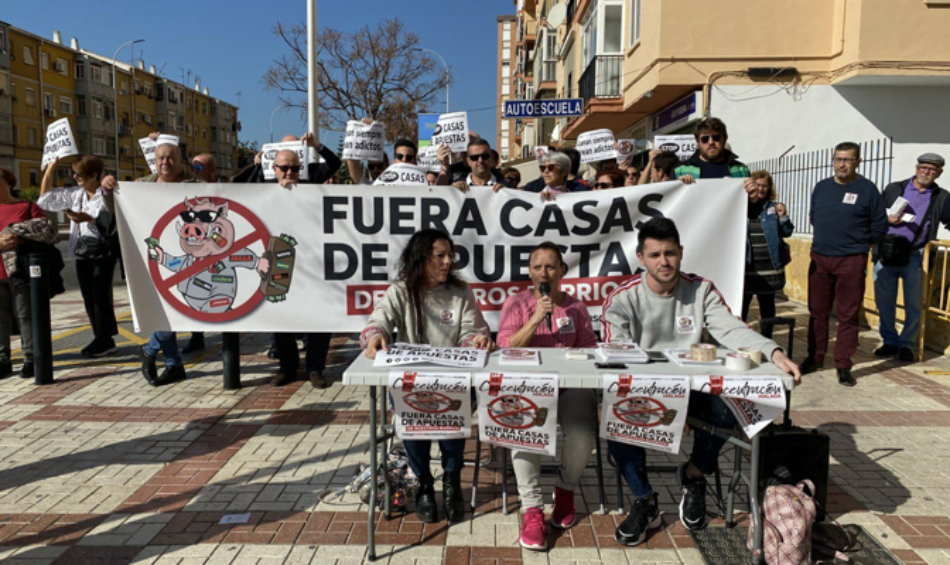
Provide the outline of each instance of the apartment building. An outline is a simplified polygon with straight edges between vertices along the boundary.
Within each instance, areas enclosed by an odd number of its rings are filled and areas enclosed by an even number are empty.
[[[506,101],[512,98],[512,92],[514,88],[512,81],[514,70],[511,64],[515,61],[516,47],[516,37],[519,42],[525,41],[523,37],[518,35],[518,18],[514,15],[506,15],[497,17],[498,27],[498,72],[497,79],[498,83],[497,103],[499,108],[503,108]],[[516,158],[520,155],[520,144],[512,133],[512,128],[509,120],[504,119],[499,111],[496,127],[497,136],[494,146],[499,152],[503,163]]]
[[[584,115],[573,118],[540,120],[521,148],[526,155],[534,144],[572,141],[583,131],[610,128],[618,138],[651,139],[660,134],[690,133],[697,121],[707,114],[722,118],[729,125],[731,147],[745,162],[761,162],[824,150],[843,140],[871,143],[886,140],[889,168],[909,176],[915,156],[928,149],[950,155],[950,114],[944,106],[950,92],[950,2],[944,0],[802,0],[795,2],[751,2],[739,0],[515,0],[519,27],[538,29],[536,46],[517,44],[518,69],[534,68],[515,89],[519,98],[542,98],[549,89],[559,98],[579,97],[585,100]],[[567,15],[556,29],[548,24],[546,15],[560,2]]]
[[[0,166],[8,166],[17,173],[21,186],[38,186],[42,175],[40,167],[46,128],[52,122],[65,117],[70,121],[80,153],[91,153],[102,157],[110,174],[118,171],[119,180],[131,180],[150,173],[137,141],[155,130],[177,135],[186,160],[205,152],[215,155],[221,175],[236,173],[239,124],[236,106],[211,96],[208,88],[196,83],[190,87],[161,75],[154,66],[147,67],[141,59],[134,65],[114,61],[107,57],[82,49],[76,37],[65,45],[58,31],[49,40],[0,21]],[[63,165],[56,174],[69,178],[71,170]]]

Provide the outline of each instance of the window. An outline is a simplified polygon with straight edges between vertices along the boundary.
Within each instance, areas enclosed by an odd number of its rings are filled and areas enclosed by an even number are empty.
[[[102,78],[101,82],[103,85],[110,86],[112,85],[112,68],[106,68],[102,70]]]
[[[97,98],[92,98],[92,116],[97,119],[103,119],[103,104],[101,99]]]
[[[203,102],[202,105],[202,113],[206,115],[208,114],[208,106],[207,102]]]
[[[144,83],[144,91],[146,95],[146,96],[151,97],[154,95],[153,88],[153,84],[151,83]]]
[[[153,121],[152,115],[148,114],[145,114],[144,116],[146,125],[147,124],[150,125],[154,122]]]
[[[599,53],[620,53],[622,50],[623,12],[623,6],[619,4],[606,4],[604,11],[604,21],[603,46]]]
[[[24,62],[28,65],[34,65],[34,62],[32,48],[28,46],[23,46],[23,56]]]
[[[121,115],[121,125],[127,127],[131,126],[130,125],[130,116],[128,112],[123,112]]]
[[[55,63],[55,68],[58,73],[67,77],[68,73],[68,62],[64,59],[58,57]]]
[[[49,54],[45,52],[40,51],[40,65],[43,70],[49,70],[50,64]]]
[[[82,61],[74,63],[74,73],[77,80],[85,80],[85,65]]]
[[[207,129],[202,129],[202,138],[203,140],[207,140],[208,138],[208,134]]]
[[[105,137],[100,135],[93,135],[93,153],[97,155],[106,155],[107,146]]]
[[[112,100],[104,100],[103,103],[103,111],[104,115],[103,118],[107,121],[113,121],[115,114],[115,108],[114,104]]]
[[[73,102],[71,98],[62,96],[60,98],[60,112],[65,115],[73,115]]]
[[[36,128],[27,128],[27,146],[32,147],[38,146],[38,132]]]
[[[593,61],[597,53],[598,40],[597,36],[598,32],[597,26],[598,20],[598,6],[595,4],[590,10],[584,24],[584,28],[582,48],[582,62],[584,69]]]
[[[80,96],[78,99],[78,115],[83,117],[87,116],[87,106],[86,101],[84,97]]]
[[[39,185],[40,173],[38,169],[34,168],[30,168],[29,173],[30,185],[35,186]]]
[[[31,88],[25,88],[25,101],[28,106],[36,106],[36,94],[35,89]]]
[[[189,124],[187,124],[186,127],[186,134],[187,136],[191,136],[192,134],[192,126]]]
[[[44,103],[43,107],[47,110],[55,110],[55,100],[53,95],[49,93],[44,93]]]
[[[641,29],[641,0],[631,0],[631,14],[630,45],[632,45],[639,41]]]
[[[90,74],[92,82],[102,83],[102,79],[103,75],[101,67],[95,65],[91,65],[90,68],[91,69]]]

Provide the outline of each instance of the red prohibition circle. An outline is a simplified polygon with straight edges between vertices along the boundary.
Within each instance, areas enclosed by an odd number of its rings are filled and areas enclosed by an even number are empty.
[[[225,322],[243,317],[256,308],[264,299],[263,293],[257,291],[243,304],[235,308],[219,313],[199,312],[174,295],[171,289],[172,285],[168,285],[161,275],[158,262],[148,260],[149,273],[154,285],[167,303],[180,313],[190,318],[204,322]],[[210,256],[202,259],[210,268],[217,260],[231,255],[235,248],[239,250],[247,245],[238,246],[236,243],[252,238],[247,244],[261,241],[266,250],[270,235],[264,223],[246,207],[232,200],[214,196],[201,196],[191,200],[206,198],[227,202],[229,210],[237,213],[251,224],[254,230],[250,235],[237,239],[234,245],[228,253]],[[161,216],[152,230],[151,237],[160,240],[164,230],[182,212],[186,210],[185,203],[180,203]]]
[[[633,397],[626,398],[614,404],[613,409],[614,415],[619,419],[627,424],[639,427],[654,427],[660,424],[661,419],[667,410],[663,404],[656,400],[650,397]],[[648,417],[647,423],[643,423],[636,421],[631,421],[628,417],[644,415]],[[640,408],[639,406],[645,403],[651,406],[647,408]],[[652,422],[651,421],[655,416],[656,420]],[[624,408],[630,406],[625,410]]]
[[[505,395],[497,398],[490,402],[487,407],[489,417],[497,424],[506,428],[519,430],[529,428],[535,425],[535,420],[538,410],[538,406],[529,398],[517,395]],[[517,399],[522,407],[514,411],[505,412],[500,414],[495,414],[494,406],[503,401],[513,399]],[[514,426],[501,421],[502,418],[509,417],[519,414],[523,414],[530,411],[534,413],[530,415],[525,415],[527,423],[520,426]]]
[[[428,391],[419,391],[410,393],[403,397],[403,401],[409,406],[418,411],[431,414],[443,413],[449,411],[452,405],[452,399],[447,396],[440,393]],[[426,409],[421,406],[426,404],[435,404],[440,407],[435,410]]]

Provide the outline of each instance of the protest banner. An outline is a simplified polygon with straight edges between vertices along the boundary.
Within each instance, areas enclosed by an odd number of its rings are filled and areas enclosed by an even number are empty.
[[[558,375],[554,373],[507,373],[476,373],[472,380],[478,396],[479,432],[480,441],[514,450],[556,456],[557,405],[558,397]]]
[[[440,115],[437,123],[433,131],[431,145],[437,148],[444,144],[448,146],[451,151],[458,153],[467,151],[469,140],[468,120],[466,112],[456,112],[454,113],[444,114]]]
[[[264,144],[262,148],[261,163],[262,169],[265,179],[270,180],[274,180],[277,176],[272,168],[278,152],[282,150],[291,150],[295,152],[300,160],[300,180],[303,181],[309,180],[309,173],[310,153],[309,148],[304,141],[291,141],[287,142]]]
[[[616,374],[604,374],[603,379],[603,398],[600,436],[605,439],[669,453],[678,453],[687,417],[690,389],[690,376],[663,376]]]
[[[711,394],[720,396],[733,414],[748,437],[753,437],[783,413],[786,406],[786,391],[781,378],[777,376],[752,376],[748,377],[712,375],[698,387],[693,383],[694,389]]]
[[[164,144],[172,145],[178,148],[179,144],[179,139],[176,135],[160,134],[155,142],[149,136],[139,140],[140,146],[147,163],[150,169],[153,174],[158,172],[155,160],[155,152],[158,146]]]
[[[393,408],[395,434],[400,439],[423,439],[434,440],[467,438],[471,437],[471,423],[472,417],[470,387],[472,376],[468,373],[452,373],[391,371],[389,375],[389,390]]]
[[[655,148],[665,151],[674,152],[680,161],[685,161],[696,152],[697,148],[696,138],[692,135],[657,135],[654,142]]]
[[[117,196],[119,229],[135,319],[146,330],[289,332],[359,332],[395,276],[398,259],[413,232],[430,226],[448,232],[456,247],[460,277],[469,283],[490,327],[495,328],[504,301],[514,293],[533,289],[527,270],[531,248],[547,240],[563,242],[568,269],[560,288],[584,303],[597,325],[605,297],[630,278],[639,265],[635,254],[638,227],[655,216],[676,220],[685,251],[682,270],[711,279],[734,310],[741,304],[746,241],[745,218],[747,199],[740,179],[701,180],[689,186],[671,182],[601,191],[562,194],[545,203],[535,194],[513,190],[461,192],[452,187],[354,186],[313,185],[304,190],[287,191],[270,184],[218,185],[125,183]],[[218,238],[213,247],[195,247],[175,225],[195,197],[214,199],[200,208],[213,212],[215,222],[197,224],[203,235],[216,226],[232,237]],[[212,314],[210,305],[184,296],[194,290],[197,296],[233,302],[225,311]],[[150,254],[150,246],[163,248],[163,262]],[[229,271],[208,274],[210,267]],[[263,295],[261,274],[268,277]]]
[[[418,166],[407,163],[393,163],[374,181],[373,185],[378,186],[428,186],[428,182],[426,176],[426,170]]]
[[[615,139],[611,130],[606,128],[578,134],[576,148],[580,154],[582,163],[588,163],[597,162],[605,160],[614,160],[618,157],[618,153],[615,147]]]
[[[57,158],[61,159],[68,156],[75,155],[79,153],[68,118],[63,118],[50,124],[47,129],[43,155],[41,165],[41,170],[45,170],[47,166]]]
[[[384,158],[385,132],[385,123],[372,121],[372,124],[365,124],[360,121],[347,121],[343,150],[341,159],[346,160],[381,162]]]
[[[474,348],[450,347],[434,347],[425,344],[417,345],[402,343],[397,343],[389,346],[387,350],[378,352],[374,361],[374,367],[394,366],[421,363],[430,363],[454,367],[480,368],[484,367],[487,361],[487,351]],[[457,314],[452,310],[444,310],[442,314],[452,318]]]

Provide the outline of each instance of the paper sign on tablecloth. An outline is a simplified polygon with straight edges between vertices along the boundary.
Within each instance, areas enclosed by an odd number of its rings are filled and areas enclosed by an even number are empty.
[[[428,182],[426,176],[426,170],[418,166],[407,163],[393,163],[374,181],[373,185],[378,186],[428,186]]]
[[[478,393],[479,435],[481,441],[515,450],[555,456],[556,452],[557,406],[558,398],[558,375],[554,373],[507,373],[479,373],[474,376],[473,384]]]
[[[310,153],[305,142],[301,141],[290,141],[285,142],[266,144],[262,146],[261,164],[264,176],[266,180],[274,180],[276,177],[273,166],[277,153],[282,150],[291,150],[297,153],[301,166],[299,179],[303,181],[309,180],[309,173]]]
[[[68,118],[63,118],[50,124],[47,129],[43,155],[41,165],[41,170],[45,170],[48,164],[55,159],[78,154],[78,148],[74,138]]]
[[[179,137],[167,134],[159,134],[157,141],[153,141],[150,137],[141,138],[139,141],[143,154],[150,169],[153,174],[158,172],[155,160],[155,152],[158,146],[166,144],[179,147]]]
[[[389,375],[389,389],[393,404],[395,435],[401,439],[450,439],[469,438],[471,434],[471,400],[470,391],[471,375],[467,373],[451,373],[391,371]]]
[[[708,376],[708,383],[703,382],[700,391],[720,396],[732,412],[748,437],[753,437],[784,412],[786,405],[786,392],[782,378],[775,376],[752,376],[748,377],[720,376]]]
[[[605,160],[615,160],[619,154],[615,148],[615,139],[611,130],[607,129],[600,129],[580,134],[577,138],[576,150],[581,154],[581,163],[588,163],[597,162]]]
[[[377,352],[373,367],[383,367],[422,363],[432,363],[445,366],[473,368],[483,368],[487,361],[487,350],[472,348],[462,348],[432,347],[428,345],[413,345],[401,343],[397,343],[389,346],[388,350]]]
[[[441,164],[438,160],[437,154],[438,152],[438,148],[434,146],[430,145],[419,149],[417,161],[419,167],[423,169],[427,172],[435,172],[437,173],[441,171]]]
[[[603,403],[600,436],[606,439],[669,453],[678,453],[687,416],[690,390],[690,376],[665,376],[605,374],[603,378]]]
[[[437,148],[445,143],[452,151],[457,153],[466,152],[469,141],[467,112],[456,112],[454,113],[444,114],[440,115],[437,123],[433,131],[431,145]]]
[[[379,162],[383,160],[384,156],[385,132],[385,124],[381,122],[374,122],[370,124],[365,124],[360,121],[347,121],[342,156],[342,160],[353,160]]]

